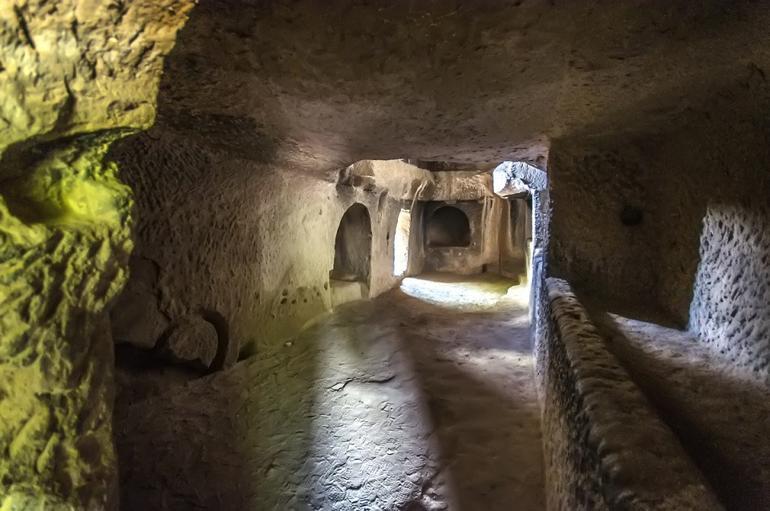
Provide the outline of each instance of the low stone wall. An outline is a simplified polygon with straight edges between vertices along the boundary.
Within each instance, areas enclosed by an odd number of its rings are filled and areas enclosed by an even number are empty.
[[[679,510],[683,509],[716,510],[722,507],[671,431],[657,416],[627,373],[609,351],[566,281],[549,277],[545,282],[545,293],[540,293],[538,333],[536,337],[537,373],[543,411],[543,428],[548,506],[548,510]]]

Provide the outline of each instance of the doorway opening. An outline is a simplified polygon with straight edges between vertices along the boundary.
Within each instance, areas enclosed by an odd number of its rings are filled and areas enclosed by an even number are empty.
[[[401,277],[407,272],[409,259],[409,242],[411,226],[411,210],[402,208],[398,216],[394,239],[393,272],[394,276]]]

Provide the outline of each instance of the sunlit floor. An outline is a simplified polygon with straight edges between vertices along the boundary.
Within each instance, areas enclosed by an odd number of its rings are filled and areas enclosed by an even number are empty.
[[[120,410],[116,422],[121,469],[122,509],[355,510],[535,510],[544,508],[542,456],[538,406],[534,383],[525,290],[488,275],[476,277],[435,276],[405,279],[402,287],[376,299],[348,304],[314,325],[293,341],[240,363],[226,371]]]
[[[464,276],[445,274],[430,274],[415,278],[407,278],[403,279],[400,289],[403,293],[427,303],[446,309],[451,309],[459,311],[482,311],[498,306],[508,307],[512,306],[522,309],[526,309],[528,305],[528,288],[524,286],[515,286],[510,281],[491,274]],[[527,318],[524,314],[518,319]]]

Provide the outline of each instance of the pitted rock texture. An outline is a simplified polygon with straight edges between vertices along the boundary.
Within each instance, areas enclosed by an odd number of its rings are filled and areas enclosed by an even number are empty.
[[[169,51],[192,3],[184,0],[108,2],[31,0],[0,3],[0,268],[0,463],[0,506],[4,509],[108,509],[115,505],[116,464],[111,429],[113,358],[110,330],[105,311],[125,281],[130,239],[129,219],[131,202],[129,190],[117,179],[115,165],[103,161],[109,145],[128,130],[146,127],[153,121],[163,56]]]
[[[543,423],[549,509],[572,510],[630,509],[639,510],[723,509],[721,505],[668,427],[660,420],[631,378],[607,348],[604,341],[566,281],[550,278],[546,282],[548,296],[544,313],[548,315],[536,347],[540,390],[543,403]]]
[[[660,311],[695,334],[695,338],[728,363],[768,386],[770,381],[770,210],[766,198],[770,193],[770,153],[767,142],[770,130],[760,108],[753,115],[736,115],[732,96],[714,103],[715,112],[690,112],[691,128],[637,138],[631,141],[608,138],[585,145],[563,141],[552,146],[549,172],[552,213],[552,248],[549,257],[554,275],[566,277],[582,290],[620,303],[647,304],[650,311]],[[743,74],[745,94],[763,97],[769,88],[761,72]]]
[[[274,345],[224,371],[166,391],[159,396],[134,403],[120,402],[116,416],[117,440],[121,461],[122,510],[233,510],[294,509],[391,511],[400,509],[449,510],[460,509],[509,510],[512,504],[524,511],[544,510],[544,496],[539,411],[533,376],[533,362],[523,287],[508,291],[511,282],[488,276],[467,278],[435,277],[407,280],[404,291],[393,290],[373,300],[344,305],[288,343]]]
[[[653,194],[664,207],[658,208],[659,244],[656,264],[661,274],[658,289],[658,303],[666,310],[697,333],[700,340],[711,344],[730,359],[762,379],[770,374],[768,368],[761,369],[755,364],[770,363],[766,347],[756,335],[770,321],[770,308],[763,306],[770,284],[769,212],[766,197],[770,192],[770,176],[766,171],[770,163],[770,128],[760,109],[754,118],[738,119],[723,115],[693,122],[699,128],[655,138],[642,145],[642,151],[651,157],[644,163],[655,180]],[[760,94],[769,87],[766,80],[757,78],[746,81],[747,94]],[[757,314],[733,320],[730,314],[752,310]],[[747,323],[752,325],[757,333],[741,332]],[[682,172],[663,172],[674,168],[687,169]],[[756,355],[753,361],[748,361],[750,350]]]
[[[701,239],[700,258],[691,308],[690,325],[700,341],[709,344],[712,350],[736,366],[752,373],[770,389],[770,206],[755,203],[753,208],[740,205],[727,205],[715,204],[709,207],[704,218]]]
[[[656,152],[644,147],[645,153],[657,155],[650,162],[650,172],[656,179],[655,194],[666,207],[659,209],[660,245],[657,265],[662,275],[658,288],[659,305],[687,321],[688,329],[721,360],[766,386],[770,386],[770,208],[766,199],[770,194],[770,146],[767,142],[770,132],[766,120],[758,110],[757,117],[748,119],[714,118],[694,130],[650,141]],[[746,82],[746,91],[759,94],[768,87],[767,80],[756,78]],[[662,172],[664,168],[688,165],[688,172]]]

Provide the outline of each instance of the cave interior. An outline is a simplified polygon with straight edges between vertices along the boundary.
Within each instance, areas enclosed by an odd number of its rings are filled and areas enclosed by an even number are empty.
[[[770,3],[746,0],[571,2],[536,0],[391,2],[284,0],[5,0],[0,12],[0,510],[109,510],[740,510],[770,508]]]

